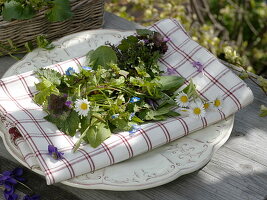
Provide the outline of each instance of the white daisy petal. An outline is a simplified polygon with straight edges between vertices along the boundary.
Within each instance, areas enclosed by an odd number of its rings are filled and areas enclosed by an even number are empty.
[[[189,99],[187,95],[188,94],[186,94],[183,92],[181,92],[176,98],[175,100],[177,104],[181,107],[187,107],[189,104]]]
[[[85,116],[84,117],[88,115],[88,113],[90,110],[90,102],[86,99],[77,99],[75,102],[75,106],[74,110],[81,116]]]
[[[198,118],[205,117],[206,111],[205,111],[203,103],[199,101],[195,101],[197,102],[193,102],[188,106],[190,107],[189,112],[191,117],[196,118]]]

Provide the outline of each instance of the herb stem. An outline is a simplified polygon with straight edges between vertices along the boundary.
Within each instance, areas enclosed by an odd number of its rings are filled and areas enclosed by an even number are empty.
[[[80,146],[81,143],[83,138],[85,137],[87,132],[91,126],[90,124],[82,134],[79,139],[74,145],[73,152],[76,152]]]
[[[100,121],[106,123],[106,121],[102,118],[96,115],[92,114],[93,115],[91,116],[96,118]]]

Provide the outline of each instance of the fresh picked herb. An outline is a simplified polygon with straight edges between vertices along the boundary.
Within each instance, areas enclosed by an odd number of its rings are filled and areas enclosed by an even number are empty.
[[[148,30],[137,30],[136,35],[129,36],[123,39],[120,44],[116,46],[110,43],[105,46],[101,46],[94,50],[89,52],[87,56],[87,65],[75,70],[70,66],[63,75],[51,69],[41,69],[36,72],[41,82],[36,84],[36,89],[40,92],[35,95],[34,100],[41,105],[48,115],[44,118],[53,123],[62,131],[66,134],[73,136],[80,131],[80,138],[74,147],[75,152],[83,141],[88,143],[93,147],[97,147],[113,133],[121,131],[129,131],[130,135],[136,132],[140,129],[140,124],[150,121],[164,120],[170,117],[179,116],[178,108],[183,108],[183,110],[189,110],[189,101],[199,101],[194,108],[196,113],[192,112],[194,117],[202,117],[204,113],[200,113],[203,109],[204,105],[201,100],[192,81],[189,85],[180,92],[176,92],[184,83],[184,78],[172,75],[168,76],[163,74],[158,65],[158,60],[168,49],[167,42],[171,39],[161,36],[159,33]],[[200,112],[197,108],[201,107]]]

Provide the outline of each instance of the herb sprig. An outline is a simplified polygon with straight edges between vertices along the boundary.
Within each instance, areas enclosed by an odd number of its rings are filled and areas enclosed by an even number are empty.
[[[176,92],[183,84],[185,80],[181,77],[163,74],[158,65],[158,59],[168,50],[167,43],[170,38],[165,38],[156,32],[148,30],[137,30],[136,34],[123,39],[118,46],[110,44],[98,47],[97,49],[88,53],[86,66],[81,66],[76,72],[71,66],[67,69],[65,74],[62,75],[58,72],[51,69],[41,69],[36,72],[41,82],[36,84],[36,88],[39,92],[34,97],[35,102],[43,106],[48,115],[44,118],[53,123],[62,131],[70,136],[74,136],[78,130],[81,133],[79,141],[75,144],[74,151],[79,148],[80,144],[84,141],[88,143],[93,147],[97,147],[113,133],[121,131],[129,131],[130,134],[140,130],[139,124],[150,121],[164,120],[168,118],[181,115],[175,109],[182,107],[181,101],[176,101],[179,94],[184,104],[184,109],[188,108],[188,104],[189,99],[195,100],[199,97],[192,81],[182,92]],[[202,108],[196,111],[200,112]]]

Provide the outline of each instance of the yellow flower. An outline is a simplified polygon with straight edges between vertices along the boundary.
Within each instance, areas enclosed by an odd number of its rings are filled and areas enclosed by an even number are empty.
[[[87,116],[90,109],[90,102],[86,99],[77,99],[75,102],[75,108],[74,108],[76,112],[79,112],[77,113],[81,116]]]

